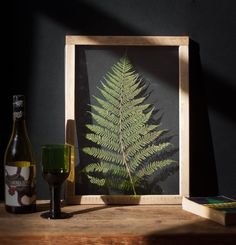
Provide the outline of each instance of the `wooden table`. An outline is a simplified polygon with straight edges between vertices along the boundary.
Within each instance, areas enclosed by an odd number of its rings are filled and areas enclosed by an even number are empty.
[[[207,244],[221,245],[230,244],[236,244],[236,226],[225,227],[182,210],[181,206],[176,205],[158,206],[153,205],[121,206],[78,205],[63,207],[63,211],[69,212],[73,214],[73,218],[62,220],[45,220],[40,217],[41,212],[48,209],[48,204],[38,204],[38,212],[31,214],[25,214],[17,215],[5,213],[4,206],[1,202],[0,207],[0,245],[8,245],[20,244],[25,245],[32,244],[36,245],[53,244],[71,244],[93,245],[102,244],[116,245],[131,244],[138,245],[142,244],[149,245],[166,245],[170,244],[174,245],[181,244],[187,245],[196,244],[200,245]]]

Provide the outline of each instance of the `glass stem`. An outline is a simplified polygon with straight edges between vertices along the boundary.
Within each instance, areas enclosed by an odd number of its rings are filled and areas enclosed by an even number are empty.
[[[50,186],[50,192],[51,196],[50,207],[51,217],[54,218],[58,218],[56,217],[60,216],[61,210],[61,206],[60,201],[61,203],[60,197],[61,189],[61,185],[56,185],[58,186]]]

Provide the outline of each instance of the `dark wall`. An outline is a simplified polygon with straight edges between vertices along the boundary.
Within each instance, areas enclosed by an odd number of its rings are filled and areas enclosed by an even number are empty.
[[[217,193],[236,196],[236,155],[235,151],[236,127],[235,104],[234,99],[236,95],[236,25],[235,16],[236,2],[232,0],[225,1],[221,0],[145,0],[105,0],[101,1],[93,0],[80,1],[76,0],[52,1],[40,0],[30,1],[24,0],[13,4],[9,8],[7,23],[13,23],[8,25],[4,34],[4,42],[3,49],[5,68],[1,77],[6,77],[1,83],[2,116],[0,122],[0,149],[1,163],[3,163],[3,154],[10,135],[12,122],[12,93],[25,93],[27,101],[27,123],[30,136],[35,152],[37,164],[40,160],[40,145],[46,143],[64,143],[64,53],[65,35],[71,34],[90,35],[189,35],[191,39],[190,52],[190,94],[191,110],[190,114],[191,126],[191,146],[190,150],[191,158],[191,195],[205,195]],[[38,198],[45,198],[48,194],[48,188],[42,179],[39,166],[38,169]],[[0,191],[3,199],[3,168],[1,164]]]

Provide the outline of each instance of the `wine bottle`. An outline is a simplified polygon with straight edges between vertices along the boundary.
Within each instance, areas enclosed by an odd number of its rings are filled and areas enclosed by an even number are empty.
[[[25,102],[24,95],[13,95],[13,127],[11,136],[7,147],[5,152],[4,159],[5,181],[5,205],[6,211],[13,213],[28,213],[36,211],[36,167],[33,153],[31,143],[29,139],[26,125],[25,116]]]

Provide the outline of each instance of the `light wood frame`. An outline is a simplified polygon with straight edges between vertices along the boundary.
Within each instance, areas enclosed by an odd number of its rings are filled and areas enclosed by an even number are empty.
[[[151,195],[131,196],[123,195],[119,196],[107,195],[102,196],[98,195],[85,195],[79,196],[75,194],[75,169],[74,165],[75,161],[75,148],[73,149],[72,160],[72,166],[71,173],[67,181],[66,194],[66,201],[70,204],[180,204],[183,196],[189,196],[189,80],[188,82],[189,39],[187,36],[66,36],[65,53],[65,141],[73,146],[75,146],[77,139],[75,121],[75,45],[103,45],[126,46],[130,45],[141,46],[174,46],[178,47],[179,61],[179,195]]]

